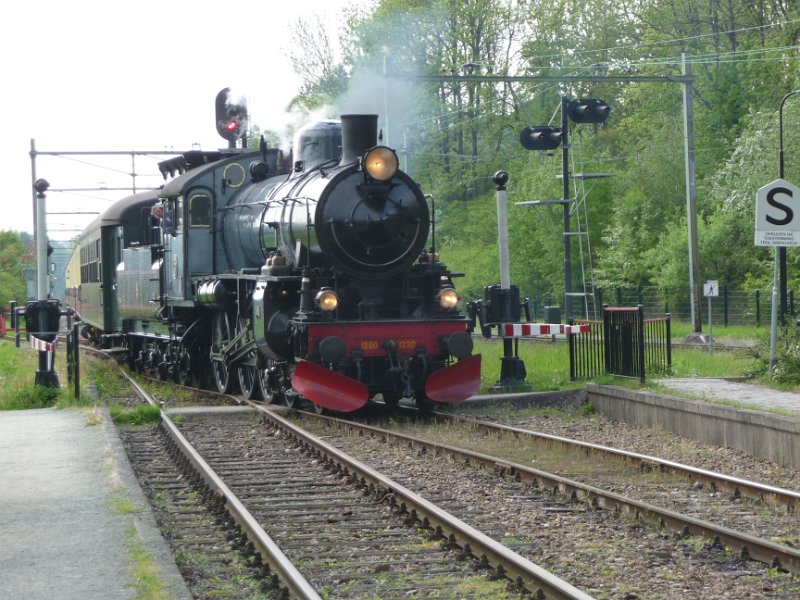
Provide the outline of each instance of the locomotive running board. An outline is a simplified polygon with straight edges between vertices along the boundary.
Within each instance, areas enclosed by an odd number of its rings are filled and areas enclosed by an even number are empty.
[[[435,372],[429,376],[425,384],[425,393],[431,400],[441,403],[460,403],[479,391],[481,380],[481,355],[480,354],[459,360],[456,364]]]
[[[305,397],[315,403],[330,410],[342,412],[352,412],[364,406],[369,398],[368,388],[360,382],[328,369],[305,360],[301,360],[297,365],[292,378],[292,387]]]

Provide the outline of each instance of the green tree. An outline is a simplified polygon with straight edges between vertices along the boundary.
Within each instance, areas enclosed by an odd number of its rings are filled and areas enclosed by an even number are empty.
[[[30,249],[23,241],[20,233],[13,231],[0,231],[0,307],[9,307],[9,301],[14,300],[24,304],[26,297],[26,286],[21,269],[33,266],[33,255]]]

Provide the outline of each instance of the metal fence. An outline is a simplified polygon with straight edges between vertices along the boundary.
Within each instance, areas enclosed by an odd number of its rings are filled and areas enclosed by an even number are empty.
[[[603,307],[603,321],[576,320],[575,324],[592,324],[590,331],[568,335],[571,380],[591,378],[603,373],[637,378],[644,384],[647,373],[668,373],[672,366],[671,344],[671,318],[670,314],[654,319],[644,319],[644,307],[640,305],[636,307]]]
[[[643,306],[647,314],[670,314],[675,321],[691,322],[691,310],[688,286],[682,289],[662,288],[651,286],[633,286],[607,289],[597,289],[593,295],[587,298],[577,297],[570,297],[571,314],[577,318],[598,320],[602,318],[602,308],[604,304],[620,307],[630,307]],[[771,304],[771,290],[744,290],[735,285],[720,284],[718,297],[711,298],[712,320],[714,325],[739,325],[754,326],[769,325]],[[554,303],[546,298],[536,298],[531,301],[536,319],[543,320],[547,309],[552,310]],[[789,290],[787,300],[787,313],[793,317],[797,316],[794,290]],[[704,324],[708,318],[708,298],[703,297],[699,313]],[[556,307],[564,314],[563,304]]]

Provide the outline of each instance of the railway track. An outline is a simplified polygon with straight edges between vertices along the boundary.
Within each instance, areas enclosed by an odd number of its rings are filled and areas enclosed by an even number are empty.
[[[727,492],[735,498],[743,497],[760,504],[765,503],[783,510],[793,516],[800,505],[800,492],[705,469],[650,455],[619,449],[562,436],[554,435],[488,421],[444,413],[436,411],[435,417],[465,424],[482,434],[502,438],[510,436],[517,440],[527,440],[537,447],[549,449],[551,453],[562,455],[567,452],[586,467],[593,466],[596,461],[626,466],[635,474],[656,472],[674,475],[698,489],[708,486],[713,492]],[[580,470],[576,464],[574,470]]]
[[[375,431],[348,421],[332,426],[329,418],[303,414],[303,419],[323,419],[324,426],[310,426],[329,442],[398,480],[456,516],[534,563],[543,565],[588,594],[600,596],[670,598],[696,594],[712,598],[720,588],[732,598],[744,597],[760,588],[759,597],[791,598],[800,591],[798,581],[785,573],[786,569],[796,571],[797,553],[781,544],[727,528],[672,510],[665,510],[641,501],[631,502],[620,493],[597,494],[590,484],[569,481],[566,477],[543,478],[511,460],[488,456],[465,456],[454,448],[437,448],[425,441]],[[565,450],[568,439],[544,435],[535,443],[549,447],[551,455],[570,456],[572,474],[587,470],[572,458],[585,455],[593,466],[601,459],[623,465],[623,472],[642,474],[645,479],[664,475],[675,478],[679,484],[719,497],[721,510],[740,512],[744,520],[764,524],[763,508],[743,509],[739,503],[752,496],[756,507],[768,506],[783,513],[794,525],[794,494],[728,476],[715,481],[713,472],[689,468],[653,457],[579,444],[577,451]],[[499,445],[528,445],[532,433],[522,429],[471,420],[467,436],[478,440],[482,449],[490,448],[490,438],[499,438]],[[423,513],[396,502],[392,512],[436,530],[436,524]],[[371,497],[388,497],[384,489],[367,477],[357,482]],[[620,472],[605,468],[598,469],[609,487],[620,484]],[[460,468],[460,463],[488,466],[480,475],[463,475]],[[510,574],[479,552],[484,568],[494,564],[494,576]],[[288,436],[287,430],[270,425],[259,435]],[[475,552],[472,545],[441,530],[439,535]],[[685,581],[704,581],[713,591],[694,589]],[[224,446],[241,435],[229,432],[217,443]],[[440,470],[419,466],[438,456]],[[552,545],[553,531],[560,531],[560,547]],[[392,438],[401,443],[384,456]],[[358,428],[362,429],[353,442],[346,439]],[[490,498],[497,506],[475,500],[480,497]],[[641,521],[650,521],[656,528],[644,527]],[[549,590],[543,597],[561,597]],[[528,522],[528,527],[516,525],[519,519]],[[324,595],[330,594],[322,576]],[[495,496],[496,489],[503,489],[500,497]],[[465,553],[456,550],[455,558]],[[767,564],[760,566],[753,558]]]
[[[704,483],[699,486],[684,474],[676,477],[667,472],[672,488],[664,485],[660,466],[653,466],[653,457],[640,457],[640,461],[611,451],[615,463],[623,462],[623,471],[598,461],[592,449],[589,469],[572,459],[589,451],[583,444],[576,451],[564,452],[565,440],[559,440],[557,452],[570,471],[581,473],[595,485],[532,468],[497,456],[485,432],[488,427],[506,438],[496,446],[513,447],[515,453],[539,456],[520,440],[529,434],[484,423],[476,430],[473,422],[464,431],[463,439],[483,448],[483,452],[471,451],[384,429],[309,413],[302,415],[302,424],[344,450],[366,460],[373,452],[379,458],[376,448],[391,442],[398,450],[394,461],[374,465],[392,472],[395,478],[407,478],[421,494],[434,496],[443,492],[434,482],[445,479],[453,487],[453,464],[483,468],[483,481],[469,493],[480,510],[472,511],[487,533],[512,530],[508,543],[522,554],[550,568],[548,561],[540,562],[548,528],[569,526],[576,536],[586,535],[586,547],[606,547],[611,563],[599,569],[611,573],[618,558],[635,565],[645,557],[629,556],[623,546],[640,549],[643,541],[610,534],[610,529],[625,529],[631,523],[642,532],[645,546],[654,548],[654,556],[683,565],[676,555],[685,550],[692,565],[679,567],[691,577],[718,578],[718,586],[725,587],[725,577],[740,577],[743,572],[765,576],[786,569],[796,573],[800,567],[800,553],[789,545],[710,521],[733,511],[736,524],[760,531],[773,531],[778,539],[797,536],[797,516],[788,508],[795,499],[791,491],[783,495],[766,485],[772,499],[783,497],[789,504],[778,503],[781,524],[775,525],[762,504],[748,508],[735,494],[714,492],[714,473],[702,472]],[[622,592],[618,582],[606,587],[596,586],[597,569],[575,570],[558,573],[586,591],[600,595]],[[586,554],[564,538],[552,544],[553,564],[558,564],[563,556]],[[501,484],[513,501],[496,497],[497,508],[481,503],[481,496]],[[670,509],[644,500],[653,500],[653,489],[663,496],[678,496],[683,489],[685,503],[671,498]],[[675,597],[674,586],[665,584],[666,591],[659,592],[654,580],[647,597]],[[448,431],[448,437],[453,437],[454,422],[429,424],[421,427]],[[516,529],[508,525],[511,510],[524,515]],[[432,473],[429,466],[417,466],[420,461],[448,466]],[[623,516],[616,526],[597,513]],[[544,523],[540,530],[523,527],[526,522]],[[617,575],[621,581],[632,578],[630,569]],[[596,539],[595,532],[605,530],[609,539]],[[621,488],[624,493],[604,490],[600,485]],[[719,487],[733,483],[731,478],[721,477]],[[645,563],[639,567],[644,572],[652,572],[653,565]],[[630,483],[630,476],[642,473],[637,483]],[[646,531],[639,526],[643,521],[654,525]],[[712,573],[701,574],[707,562]],[[757,490],[758,484],[751,483],[746,489]],[[795,579],[792,595],[800,589]],[[546,446],[556,443],[548,436]],[[765,564],[758,567],[752,558]]]
[[[201,548],[219,549],[216,563],[229,563],[239,570],[245,592],[254,586],[266,593],[303,598],[394,597],[512,598],[525,597],[587,599],[591,597],[371,468],[361,464],[270,411],[261,411],[259,419],[249,415],[191,417],[181,413],[179,427],[163,412],[158,435],[139,431],[125,437],[133,447],[143,437],[144,449],[131,451],[155,467],[142,475],[144,488],[179,515],[172,540],[179,545],[185,571],[200,570],[190,557]],[[175,463],[192,466],[192,476],[165,471],[165,453],[155,450],[157,437],[169,438]],[[210,506],[216,511],[233,509],[228,516],[212,518],[196,514],[199,504]],[[228,559],[222,539],[232,539],[237,553]],[[185,532],[180,519],[192,522]],[[221,567],[209,569],[218,579]],[[191,490],[180,488],[191,481]],[[258,523],[268,524],[266,533]]]

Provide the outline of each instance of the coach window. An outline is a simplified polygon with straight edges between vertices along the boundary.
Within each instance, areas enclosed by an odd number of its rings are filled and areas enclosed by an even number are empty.
[[[209,228],[211,225],[211,200],[207,193],[190,195],[189,202],[189,228]]]
[[[97,281],[102,282],[102,264],[101,243],[101,239],[96,240],[97,274]]]

